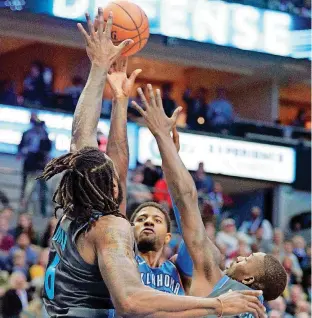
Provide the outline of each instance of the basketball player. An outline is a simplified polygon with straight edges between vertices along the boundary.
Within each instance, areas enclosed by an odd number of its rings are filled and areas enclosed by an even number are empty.
[[[42,177],[47,180],[57,174],[64,172],[60,184],[53,197],[57,205],[56,209],[61,208],[64,212],[54,232],[44,286],[44,304],[50,317],[88,317],[103,318],[118,315],[125,317],[199,317],[209,314],[223,313],[228,314],[245,312],[251,305],[256,316],[263,317],[263,312],[257,298],[260,292],[235,292],[212,299],[171,295],[154,290],[145,286],[141,282],[133,252],[134,242],[133,232],[130,224],[119,210],[122,197],[121,179],[111,159],[97,148],[96,132],[101,110],[100,103],[105,82],[107,77],[114,95],[112,118],[110,137],[114,135],[115,149],[126,143],[126,129],[124,121],[113,117],[126,112],[126,107],[134,79],[127,78],[124,65],[117,69],[108,77],[109,70],[129,41],[124,42],[117,47],[111,42],[112,13],[111,12],[104,32],[103,10],[99,8],[99,26],[97,32],[88,17],[89,34],[79,25],[87,43],[87,52],[92,64],[88,80],[79,100],[74,116],[71,152],[51,161],[44,170]]]
[[[154,202],[147,202],[140,205],[134,212],[131,217],[130,221],[134,226],[134,234],[139,253],[136,256],[139,271],[141,275],[141,280],[145,285],[161,291],[178,295],[184,295],[188,293],[191,281],[191,277],[183,269],[186,265],[187,257],[183,256],[181,248],[177,258],[174,257],[169,260],[163,258],[164,247],[169,243],[171,238],[170,227],[170,218],[168,213],[162,205]]]
[[[170,133],[173,129],[174,139],[178,138],[176,129],[174,129],[178,115],[182,108],[178,107],[171,119],[167,117],[163,109],[160,90],[156,90],[156,98],[151,85],[148,85],[149,103],[139,87],[138,91],[145,109],[144,111],[136,102],[132,102],[133,106],[138,110],[145,120],[148,127],[154,136],[158,145],[162,159],[162,165],[169,188],[177,207],[181,214],[183,233],[183,237],[194,263],[194,269],[191,288],[191,294],[204,297],[212,297],[223,294],[229,290],[254,289],[259,289],[263,291],[264,300],[271,300],[276,298],[284,291],[287,281],[286,273],[282,265],[274,257],[261,253],[255,253],[246,258],[240,257],[223,273],[220,268],[221,258],[220,252],[207,236],[205,230],[201,217],[198,205],[198,200],[197,191],[193,180],[190,174],[181,161]]]

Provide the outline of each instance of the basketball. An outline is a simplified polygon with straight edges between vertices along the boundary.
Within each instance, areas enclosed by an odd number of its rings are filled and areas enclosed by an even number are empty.
[[[126,47],[123,52],[122,56],[130,56],[142,50],[147,43],[149,38],[149,22],[147,17],[144,11],[137,5],[133,3],[126,1],[115,1],[108,4],[108,5],[104,10],[104,21],[106,22],[108,18],[110,10],[113,12],[112,41],[116,45],[120,44],[123,41],[127,39],[131,39],[135,42],[131,45]]]

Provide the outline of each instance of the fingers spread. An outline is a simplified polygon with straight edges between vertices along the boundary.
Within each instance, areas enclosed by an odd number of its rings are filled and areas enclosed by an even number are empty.
[[[142,90],[143,89],[139,87],[137,90],[138,93],[142,102],[145,107],[146,110],[150,107]]]
[[[141,107],[134,101],[132,101],[131,104],[142,116],[143,117],[145,117],[145,111],[141,108],[143,107]]]
[[[110,10],[109,14],[105,29],[105,36],[109,38],[111,38],[111,33],[113,22],[113,12],[111,11]]]
[[[78,22],[77,26],[80,32],[83,36],[87,44],[88,45],[89,45],[91,41],[90,42],[90,37],[80,22],[79,24]]]
[[[85,14],[86,18],[88,27],[90,36],[93,41],[95,38],[95,31],[94,26],[92,22],[89,14],[87,13]]]
[[[153,90],[152,86],[151,84],[147,84],[148,93],[149,95],[150,103],[152,107],[157,107],[156,102],[155,96]]]
[[[98,30],[99,38],[102,38],[103,37],[104,27],[104,23],[103,10],[102,8],[98,8],[99,23]]]

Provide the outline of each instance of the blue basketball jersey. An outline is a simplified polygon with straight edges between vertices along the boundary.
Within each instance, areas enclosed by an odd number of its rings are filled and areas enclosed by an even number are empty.
[[[150,267],[141,256],[137,255],[136,259],[141,277],[142,282],[144,285],[160,291],[178,295],[185,295],[185,291],[184,291],[179,273],[175,265],[169,260],[165,262],[160,266],[155,268]]]

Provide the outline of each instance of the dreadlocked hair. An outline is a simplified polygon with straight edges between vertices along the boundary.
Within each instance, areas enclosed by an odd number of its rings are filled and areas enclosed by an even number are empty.
[[[48,180],[61,172],[65,172],[56,191],[53,196],[53,200],[56,204],[55,211],[55,216],[58,209],[63,209],[63,213],[73,218],[81,220],[83,222],[88,222],[91,218],[92,214],[92,210],[96,210],[102,213],[125,217],[119,213],[119,203],[114,198],[114,185],[113,181],[114,175],[114,167],[112,161],[96,148],[90,147],[86,147],[76,152],[69,153],[54,159],[48,163],[39,179]],[[119,186],[119,192],[121,195],[121,190]]]

